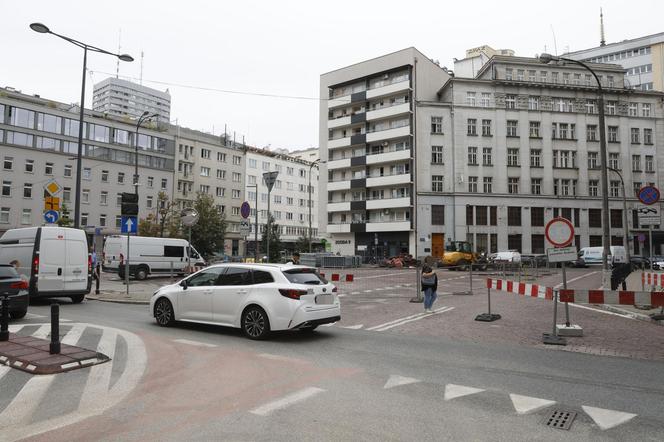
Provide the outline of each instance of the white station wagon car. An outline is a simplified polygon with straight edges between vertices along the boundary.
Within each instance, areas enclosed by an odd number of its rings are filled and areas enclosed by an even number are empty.
[[[168,326],[178,321],[212,324],[240,328],[249,339],[265,339],[271,331],[296,329],[311,331],[321,324],[332,323],[340,320],[340,305],[336,287],[323,278],[315,268],[289,264],[220,264],[208,267],[174,284],[162,287],[153,294],[150,303],[150,311],[160,326]]]

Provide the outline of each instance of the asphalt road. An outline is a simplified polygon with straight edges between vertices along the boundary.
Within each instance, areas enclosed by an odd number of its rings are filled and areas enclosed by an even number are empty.
[[[473,343],[447,337],[383,330],[346,329],[339,326],[323,327],[311,336],[298,333],[283,333],[266,342],[248,341],[235,330],[209,326],[183,325],[166,329],[155,326],[145,307],[89,301],[79,305],[63,305],[61,315],[70,325],[89,324],[81,336],[94,346],[105,329],[119,330],[109,375],[109,392],[101,391],[98,402],[90,399],[91,369],[78,370],[51,382],[45,392],[33,387],[32,396],[49,405],[21,415],[21,422],[12,422],[6,411],[28,380],[15,375],[0,375],[0,440],[31,436],[30,429],[45,430],[26,440],[60,441],[93,440],[476,440],[508,441],[559,440],[662,440],[664,436],[664,390],[661,379],[663,362],[591,355],[497,343]],[[578,413],[569,431],[544,426],[543,419],[555,409]],[[48,306],[31,306],[31,318],[20,324],[43,323]],[[120,397],[114,389],[121,380],[131,387],[130,374],[137,378],[132,390]],[[49,429],[43,422],[71,415],[70,425]],[[140,348],[145,348],[145,365],[136,364]],[[94,413],[81,413],[81,403]]]

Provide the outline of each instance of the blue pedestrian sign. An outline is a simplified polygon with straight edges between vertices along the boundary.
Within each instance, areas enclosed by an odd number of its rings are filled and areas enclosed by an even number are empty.
[[[121,223],[121,233],[136,233],[137,231],[137,217],[133,216],[122,216]]]
[[[57,211],[53,210],[49,210],[44,213],[44,218],[46,222],[51,224],[56,223],[59,219],[59,214]]]
[[[638,198],[643,204],[648,205],[652,205],[658,202],[660,198],[660,193],[658,188],[654,186],[644,186],[639,190],[638,194]]]

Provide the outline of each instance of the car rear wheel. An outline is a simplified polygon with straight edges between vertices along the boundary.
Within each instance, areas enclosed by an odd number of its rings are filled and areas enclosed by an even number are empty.
[[[148,275],[148,268],[144,266],[141,266],[136,270],[135,277],[138,280],[143,280],[147,279]]]
[[[78,295],[74,296],[71,296],[70,298],[72,302],[72,303],[76,304],[80,303],[84,300],[85,296],[86,295]]]
[[[25,317],[27,313],[27,310],[22,310],[24,311],[18,311],[10,312],[9,314],[12,319],[21,319]]]
[[[469,262],[465,260],[460,260],[458,263],[458,270],[461,271],[467,271],[468,269]]]
[[[250,306],[243,312],[242,319],[242,330],[246,337],[253,340],[259,340],[266,339],[270,333],[270,329],[269,320],[264,310],[257,306]]]
[[[161,298],[155,303],[154,314],[157,323],[161,326],[165,327],[170,326],[175,322],[174,318],[174,314],[173,307],[170,301],[166,298]]]

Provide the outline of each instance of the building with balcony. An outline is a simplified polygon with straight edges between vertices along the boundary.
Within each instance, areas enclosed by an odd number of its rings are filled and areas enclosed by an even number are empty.
[[[93,110],[112,116],[136,120],[146,111],[152,114],[158,114],[158,122],[168,124],[170,120],[170,114],[171,98],[168,90],[164,92],[125,80],[117,78],[110,77],[94,85],[93,92]]]
[[[660,33],[621,41],[616,43],[602,44],[596,47],[572,52],[562,55],[569,58],[585,62],[617,64],[625,68],[625,87],[645,90],[651,90],[664,91],[664,32]]]
[[[34,96],[23,94],[11,88],[1,88],[0,93],[0,197],[0,233],[11,228],[45,225],[44,215],[45,207],[45,186],[54,180],[61,189],[54,195],[60,199],[61,207],[66,206],[73,218],[79,126],[79,108]],[[124,192],[134,192],[133,184],[135,153],[135,124],[97,112],[85,110],[83,136],[84,140],[81,185],[81,225],[88,233],[100,235],[119,233],[121,225],[120,212],[120,195]],[[166,132],[142,126],[138,140],[139,188],[139,217],[143,218],[157,211],[158,193],[163,192],[172,196],[174,165],[174,138]]]
[[[436,101],[438,89],[449,79],[449,74],[435,63],[414,48],[409,48],[323,74],[320,80],[320,94],[322,98],[319,112],[321,173],[320,192],[321,203],[319,208],[320,230],[329,238],[334,251],[344,254],[391,255],[402,253],[415,253],[416,240],[414,227],[418,173],[414,169],[420,144],[443,134],[437,118],[431,119],[421,113],[423,102]]]

